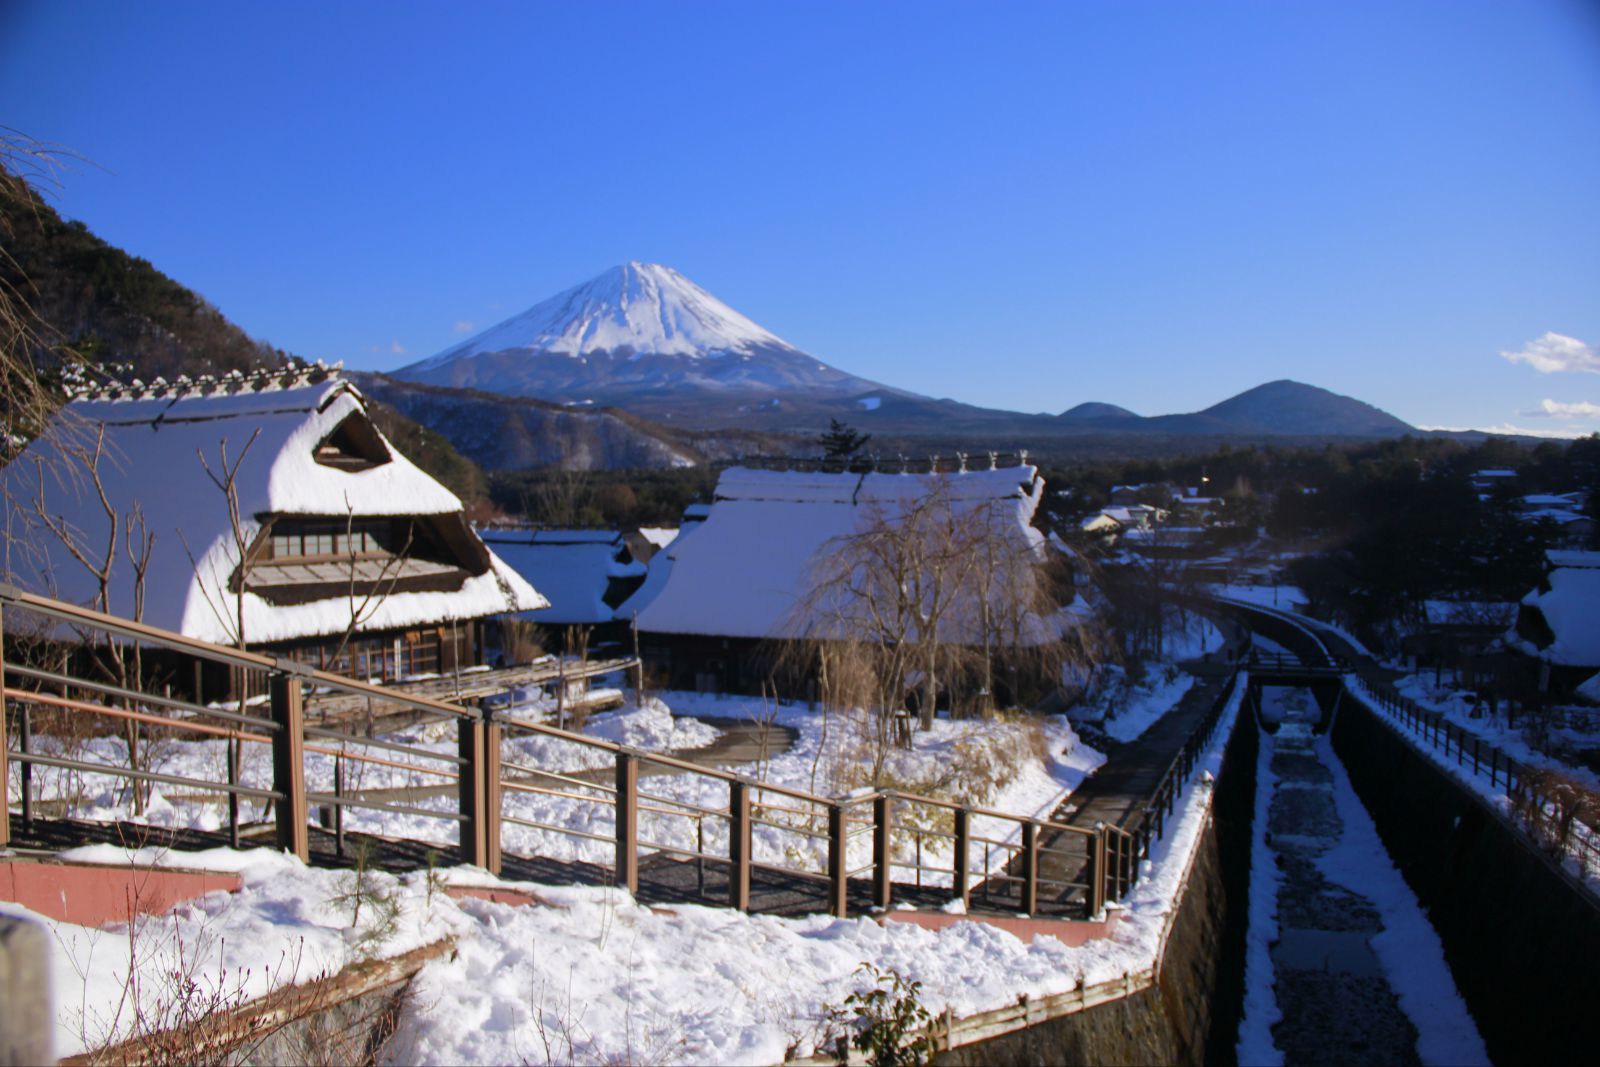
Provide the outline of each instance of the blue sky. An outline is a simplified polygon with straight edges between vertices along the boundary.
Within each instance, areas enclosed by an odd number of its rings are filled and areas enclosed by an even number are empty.
[[[1600,417],[1600,7],[1574,2],[871,4],[692,3],[111,5],[8,0],[0,6],[0,124],[72,148],[92,162],[63,173],[57,207],[204,294],[251,333],[302,355],[386,370],[427,356],[559,290],[633,258],[670,264],[764,326],[822,359],[868,378],[973,403],[1036,411],[1105,399],[1147,414],[1198,409],[1259,382],[1287,376],[1367,399],[1417,424],[1591,431]]]

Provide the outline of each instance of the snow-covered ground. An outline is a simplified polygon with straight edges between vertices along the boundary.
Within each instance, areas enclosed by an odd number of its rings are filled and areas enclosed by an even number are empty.
[[[144,813],[136,814],[127,779],[37,765],[31,770],[35,801],[64,803],[60,815],[94,821],[126,820],[160,826],[215,830],[226,822],[226,803],[199,787],[152,783]],[[344,791],[438,787],[454,780],[437,772],[454,770],[447,761],[363,746],[358,737],[346,744],[317,737],[309,740],[305,768],[310,791],[332,793],[336,757],[323,749],[380,757],[386,763],[344,760]],[[692,718],[676,717],[661,701],[651,700],[642,709],[628,702],[623,708],[591,716],[583,728],[586,735],[660,753],[710,745],[720,732]],[[208,782],[227,781],[226,743],[220,739],[197,741],[164,738],[140,742],[140,760],[145,770]],[[504,757],[558,772],[612,766],[610,753],[550,737],[509,730]],[[32,740],[33,751],[108,766],[128,767],[126,740],[116,735],[69,739],[39,733]],[[453,841],[450,824],[424,818],[401,827],[390,812],[347,811],[347,828],[383,833],[422,828],[424,839]],[[438,722],[384,735],[379,738],[454,759],[457,747],[455,722]],[[240,784],[268,790],[272,782],[271,751],[267,743],[243,743]],[[510,706],[504,713],[540,722],[550,717],[542,704]],[[21,765],[12,764],[8,793],[12,805],[20,804]],[[261,818],[262,804],[245,800],[241,819]],[[437,810],[453,810],[447,803]]]
[[[1122,664],[1102,664],[1084,698],[1068,713],[1072,721],[1095,725],[1116,741],[1133,741],[1175,706],[1192,686],[1195,679],[1178,665],[1183,662],[1196,659],[1221,648],[1225,641],[1223,633],[1206,618],[1195,613],[1169,609],[1171,630],[1163,640],[1163,659],[1144,663],[1136,681]]]
[[[1470,759],[1458,758],[1453,747],[1450,755],[1414,734],[1405,724],[1400,714],[1389,712],[1364,684],[1353,679],[1347,689],[1376,715],[1392,723],[1397,733],[1441,771],[1478,795],[1510,822],[1523,826],[1522,818],[1508,794],[1504,767],[1496,774],[1485,759],[1475,771]],[[1593,893],[1600,894],[1600,837],[1579,822],[1574,823],[1565,850],[1563,862],[1568,871],[1586,884]],[[1572,773],[1563,764],[1563,772]]]
[[[398,876],[370,872],[366,905],[357,923],[351,898],[355,873],[308,869],[291,858],[262,851],[133,856],[102,845],[77,855],[100,862],[161,861],[180,866],[239,869],[245,886],[238,894],[215,893],[156,918],[97,931],[43,920],[55,931],[60,1053],[70,1053],[127,1033],[132,1016],[127,961],[138,958],[141,974],[173,975],[183,981],[144,979],[136,992],[146,1019],[170,1013],[175,988],[191,983],[196,995],[230,1001],[326,973],[356,959],[391,956],[444,936],[456,937],[457,951],[424,967],[388,1056],[395,1062],[637,1062],[758,1063],[809,1053],[824,1043],[827,1009],[869,981],[855,972],[867,960],[923,983],[922,1000],[935,1013],[948,1006],[958,1017],[1147,970],[1160,952],[1209,810],[1212,782],[1240,702],[1236,694],[1164,840],[1156,844],[1112,937],[1070,949],[1049,935],[1025,942],[982,922],[961,922],[939,932],[870,918],[779,918],[697,906],[644,907],[620,889],[528,886],[544,903],[529,908],[453,899],[438,891],[440,880],[496,885],[491,875],[465,868]],[[806,730],[798,746],[772,762],[808,763]],[[936,745],[955,746],[961,739],[961,724],[946,724]],[[699,707],[731,711],[732,700],[709,699]],[[1011,788],[1045,790],[1043,780]]]
[[[613,889],[538,890],[561,907],[525,909],[469,901],[463,908],[481,923],[477,937],[452,960],[429,964],[417,982],[416,1009],[404,1019],[391,1053],[399,1060],[426,1062],[633,1062],[762,1063],[811,1052],[824,1042],[826,1009],[868,983],[855,971],[867,960],[923,983],[922,1001],[936,1014],[946,1006],[958,1017],[1014,1003],[1019,995],[1038,997],[1117,978],[1151,967],[1160,952],[1211,803],[1211,783],[1240,702],[1235,697],[1166,838],[1156,845],[1112,938],[1069,949],[1048,935],[1027,943],[980,922],[960,923],[938,933],[900,923],[821,917],[781,919],[699,907],[643,908]]]
[[[1118,664],[1102,667],[1100,677],[1081,703],[1070,712],[1072,720],[1096,724],[1113,739],[1123,742],[1135,740],[1176,705],[1194,684],[1194,677],[1173,664],[1156,664],[1147,668],[1142,678],[1136,683],[1130,679],[1127,671]]]
[[[1243,1004],[1236,1050],[1238,1063],[1255,1067],[1280,1067],[1285,1057],[1272,1041],[1272,1027],[1283,1017],[1274,995],[1274,967],[1270,949],[1279,938],[1278,892],[1283,879],[1269,843],[1269,805],[1278,781],[1271,769],[1273,747],[1264,735],[1258,754],[1249,883]]]
[[[30,916],[52,929],[55,947],[50,976],[57,1021],[56,1052],[63,1057],[176,1022],[206,1010],[234,1007],[275,989],[329,975],[361,959],[393,956],[447,936],[470,935],[476,927],[450,899],[430,888],[428,871],[398,876],[370,872],[359,917],[355,905],[356,873],[310,869],[291,856],[262,849],[239,852],[224,849],[185,853],[98,845],[62,853],[63,859],[120,865],[168,865],[239,872],[244,887],[236,894],[217,891],[158,916],[141,916],[136,924],[115,923],[96,929],[48,920],[18,905],[0,902],[0,913]]]
[[[1227,585],[1217,584],[1208,588],[1212,595],[1237,600],[1246,603],[1288,611],[1303,611],[1309,600],[1298,587],[1285,584],[1250,584],[1236,583]]]

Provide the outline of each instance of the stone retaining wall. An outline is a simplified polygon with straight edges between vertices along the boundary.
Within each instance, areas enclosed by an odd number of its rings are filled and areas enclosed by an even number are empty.
[[[1385,845],[1439,933],[1452,973],[1493,1059],[1499,1063],[1589,1061],[1600,1046],[1600,1017],[1595,996],[1600,987],[1600,906],[1570,883],[1544,854],[1472,792],[1456,782],[1359,700],[1347,698],[1333,725],[1332,741],[1359,797],[1372,816]]]

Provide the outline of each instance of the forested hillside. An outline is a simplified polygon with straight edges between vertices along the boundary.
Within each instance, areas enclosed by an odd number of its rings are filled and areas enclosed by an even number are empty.
[[[34,365],[46,371],[61,364],[65,349],[107,373],[143,379],[221,373],[277,363],[290,357],[263,340],[252,339],[206,300],[144,260],[103,241],[80,222],[64,219],[23,182],[0,182],[0,227],[6,255],[0,256],[0,283],[27,302],[36,314]],[[482,472],[441,436],[374,400],[372,408],[379,426],[403,453],[470,504],[487,498],[487,482]]]
[[[252,339],[203,298],[145,261],[103,241],[80,222],[64,220],[35,192],[0,188],[0,211],[4,211],[8,258],[0,258],[0,279],[24,295],[53,334],[43,339],[49,344],[65,344],[92,362],[129,362],[140,377],[223,372],[277,362],[284,354],[263,341]]]

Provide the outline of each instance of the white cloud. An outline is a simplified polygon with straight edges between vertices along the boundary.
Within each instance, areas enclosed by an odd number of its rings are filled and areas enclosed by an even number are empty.
[[[1472,432],[1493,435],[1509,435],[1561,439],[1573,439],[1589,435],[1587,431],[1572,429],[1558,429],[1549,427],[1537,428],[1521,427],[1507,423],[1484,426],[1459,426],[1421,425],[1416,428],[1423,431]]]
[[[468,320],[457,320],[452,327],[453,332],[459,334],[467,334],[472,332],[475,327],[475,323]]]
[[[1573,420],[1574,419],[1600,419],[1600,404],[1584,401],[1562,402],[1547,398],[1542,401],[1539,408],[1522,413],[1528,416]]]
[[[1571,337],[1552,332],[1547,332],[1540,337],[1525,344],[1522,349],[1514,352],[1500,352],[1501,357],[1513,363],[1526,363],[1541,373],[1570,372],[1600,373],[1600,348]]]
[[[405,354],[407,349],[396,340],[392,341],[389,349],[392,354]]]

